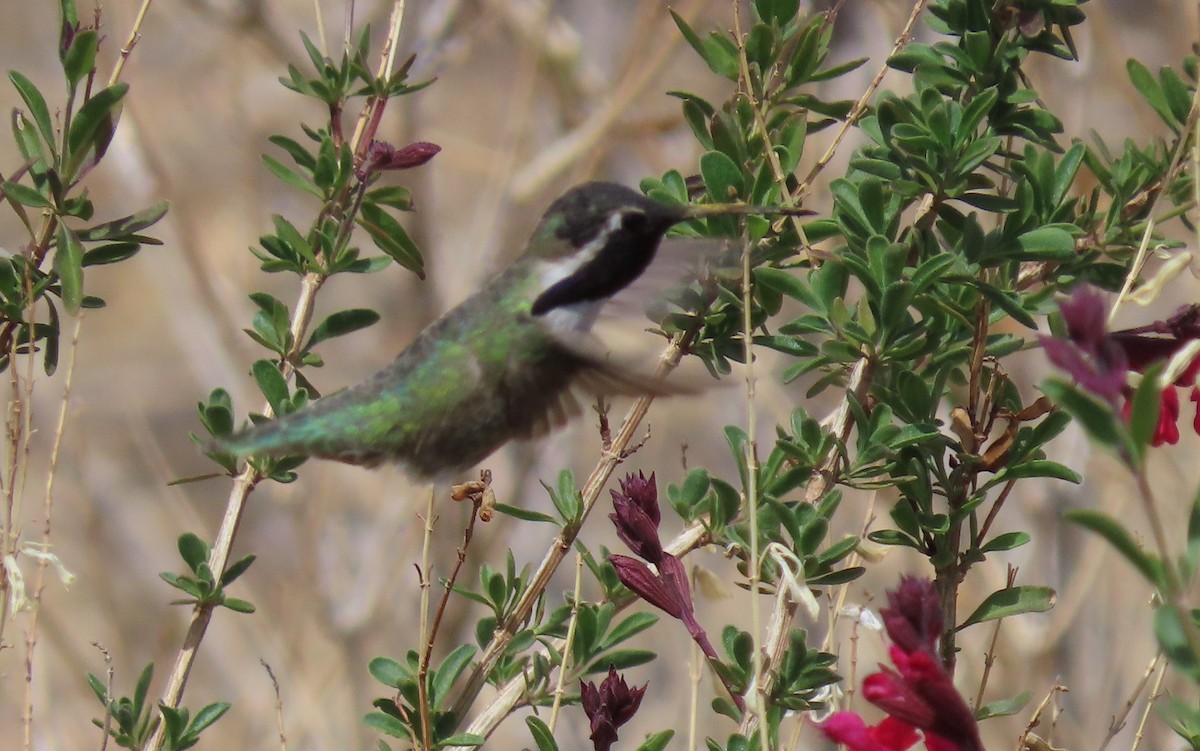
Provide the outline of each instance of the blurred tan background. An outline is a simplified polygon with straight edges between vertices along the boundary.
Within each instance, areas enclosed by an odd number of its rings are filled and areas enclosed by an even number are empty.
[[[161,0],[153,6],[123,79],[132,84],[117,143],[88,184],[101,216],[116,216],[166,198],[172,211],[152,233],[166,241],[123,265],[89,270],[88,291],[109,301],[84,319],[54,500],[53,550],[78,577],[68,592],[51,580],[40,610],[32,681],[33,748],[100,748],[99,708],[83,676],[106,671],[98,643],[112,655],[116,690],[128,694],[143,664],[156,662],[155,697],[183,638],[188,612],[156,574],[181,570],[174,539],[186,530],[213,537],[230,483],[223,479],[169,488],[167,482],[211,469],[187,437],[198,425],[194,404],[218,385],[232,392],[239,414],[259,406],[247,369],[263,353],[241,333],[254,311],[246,294],[264,288],[289,303],[296,295],[295,277],[263,274],[248,251],[276,212],[306,224],[315,204],[271,178],[259,158],[273,132],[300,138],[299,121],[322,127],[320,108],[276,83],[290,61],[308,72],[297,29],[319,40],[313,5],[299,1]],[[422,326],[460,300],[519,248],[542,210],[565,187],[595,176],[627,183],[674,168],[692,172],[699,152],[666,90],[690,89],[720,101],[728,90],[681,41],[663,2],[510,0],[409,1],[399,53],[418,53],[414,78],[438,77],[433,87],[390,105],[381,133],[395,144],[428,139],[444,149],[428,166],[399,175],[420,206],[406,224],[428,259],[426,283],[395,267],[370,277],[335,278],[321,293],[317,317],[351,305],[377,308],[384,320],[368,331],[324,345],[325,367],[308,374],[325,391],[355,382],[389,361]],[[376,742],[359,720],[385,690],[369,677],[365,664],[377,654],[398,657],[417,644],[416,580],[424,490],[392,468],[373,472],[312,462],[293,486],[263,485],[254,495],[234,553],[260,556],[233,592],[259,606],[253,617],[220,611],[202,648],[184,703],[234,702],[232,711],[204,735],[203,748],[278,748],[274,693],[259,660],[270,663],[281,685],[284,729],[291,749],[367,748]],[[1003,528],[1032,530],[1035,544],[977,567],[963,589],[962,616],[1003,582],[1008,561],[1020,567],[1020,583],[1048,583],[1061,593],[1054,612],[1003,623],[985,702],[1030,690],[1034,701],[1020,716],[985,723],[989,748],[1009,748],[1056,680],[1066,686],[1056,727],[1037,730],[1067,749],[1097,748],[1141,681],[1154,652],[1145,585],[1102,545],[1059,522],[1066,507],[1101,507],[1143,528],[1130,481],[1071,432],[1057,442],[1058,457],[1087,474],[1085,486],[1026,487],[1008,503]],[[1194,3],[1129,1],[1087,3],[1090,22],[1075,32],[1081,63],[1035,61],[1030,78],[1074,136],[1145,142],[1165,131],[1128,85],[1123,61],[1135,55],[1151,69],[1178,63],[1198,36]],[[650,414],[653,438],[625,467],[657,471],[662,484],[681,481],[681,445],[689,465],[731,469],[720,425],[746,421],[740,390],[727,388],[704,398],[657,403]],[[561,466],[585,476],[598,454],[593,417],[546,442],[511,447],[490,460],[501,501],[549,510],[539,479],[551,482]],[[644,711],[623,733],[618,748],[634,748],[644,732],[680,727],[671,749],[685,749],[689,659],[678,623],[662,621],[639,644],[662,650],[659,662],[629,671],[630,681],[651,682]],[[55,101],[59,89],[55,3],[5,0],[0,32],[0,68],[24,71]],[[870,55],[869,64],[829,86],[827,98],[857,98],[878,69],[909,11],[909,3],[850,1],[838,19],[834,60]],[[28,613],[8,625],[0,661],[0,748],[22,748]],[[44,468],[64,387],[61,373],[36,385],[34,439],[22,537],[36,540],[43,523]],[[520,565],[539,560],[553,535],[549,525],[516,524],[502,518],[479,530],[468,563],[467,583],[481,561],[500,567],[510,546]],[[1200,442],[1186,431],[1181,445],[1156,452],[1160,496],[1180,524],[1199,475],[1194,458]],[[901,570],[928,573],[897,552],[849,588],[850,602],[878,602]],[[763,446],[804,391],[763,381],[758,402]],[[448,573],[466,514],[447,502],[439,506],[434,576]],[[978,690],[990,625],[966,632],[957,681],[970,700]],[[102,70],[106,75],[138,9],[132,0],[106,3]],[[674,7],[701,30],[731,25],[729,2],[684,0]],[[1143,323],[1197,297],[1195,278],[1186,274],[1153,310],[1126,309],[1122,322]],[[439,647],[470,641],[480,612],[455,599]],[[733,599],[700,603],[700,619],[716,633],[731,618],[746,627],[741,591]],[[586,748],[586,722],[573,708],[560,719],[562,748]],[[354,22],[370,21],[377,50],[391,4],[363,1]],[[512,717],[490,748],[533,747],[524,723]],[[860,527],[873,499],[851,495],[843,506],[844,534]],[[620,546],[599,513],[582,533],[589,547]],[[335,49],[343,29],[343,4],[323,2],[325,33]],[[877,635],[860,639],[859,680],[883,654]],[[1130,748],[1146,690],[1111,747]],[[725,580],[735,575],[717,551],[692,557]],[[727,737],[733,726],[702,711],[701,736]],[[0,211],[0,245],[20,243],[16,222]],[[9,139],[0,140],[0,168],[7,174],[18,161]],[[1028,388],[1045,374],[1040,356],[1024,358]],[[1177,747],[1153,717],[1149,748]],[[836,177],[855,144],[846,143],[825,175]],[[805,165],[823,150],[828,133],[811,141]],[[20,100],[5,82],[0,103],[11,109]],[[707,676],[701,681],[702,710],[714,691]],[[822,747],[807,730],[800,747]],[[872,507],[885,518],[889,496]],[[833,649],[846,648],[842,624]]]

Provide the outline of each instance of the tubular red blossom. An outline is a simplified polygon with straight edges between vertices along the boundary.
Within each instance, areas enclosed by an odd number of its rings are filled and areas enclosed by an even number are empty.
[[[852,751],[905,751],[916,743],[919,737],[915,729],[900,720],[890,717],[886,718],[877,725],[869,727],[855,712],[841,711],[834,714],[818,725],[828,739],[848,747]]]
[[[1049,359],[1073,377],[1080,386],[1116,406],[1120,403],[1123,416],[1128,421],[1131,411],[1132,390],[1128,385],[1129,373],[1143,373],[1152,366],[1169,360],[1192,341],[1200,339],[1200,304],[1184,306],[1166,320],[1156,321],[1144,326],[1112,332],[1106,330],[1104,307],[1101,295],[1082,287],[1060,306],[1068,331],[1068,339],[1042,338],[1042,343]],[[1174,387],[1191,387],[1197,410],[1193,419],[1193,429],[1200,435],[1200,394],[1195,389],[1197,377],[1200,373],[1200,357],[1195,357],[1173,383],[1163,390],[1158,423],[1151,441],[1154,446],[1177,443],[1180,436],[1178,425],[1180,414],[1179,396]]]
[[[1177,422],[1180,416],[1180,403],[1176,387],[1171,385],[1164,388],[1160,396],[1160,406],[1158,422],[1151,440],[1151,445],[1157,447],[1167,443],[1173,445],[1179,442],[1180,435]],[[1127,397],[1122,409],[1122,417],[1126,422],[1130,421],[1132,410],[1132,398]],[[1198,413],[1193,424],[1196,431],[1200,434],[1200,413]]]
[[[863,684],[863,696],[874,705],[882,709],[889,715],[917,728],[928,729],[935,721],[935,711],[906,681],[901,675],[890,669],[881,666],[881,672],[868,675]]]
[[[983,751],[976,720],[968,705],[954,686],[952,678],[936,655],[937,640],[941,630],[941,608],[932,581],[905,576],[897,588],[887,592],[889,604],[882,612],[885,627],[894,643],[888,650],[895,669],[884,666],[866,678],[863,685],[863,696],[903,727],[923,732],[926,748],[930,751]],[[843,716],[834,727],[834,733],[822,726],[828,737],[850,746],[853,751],[887,751],[893,748],[907,748],[914,741],[910,738],[905,746],[888,746],[866,731],[872,730],[859,719],[855,722]],[[854,717],[852,713],[837,713]]]

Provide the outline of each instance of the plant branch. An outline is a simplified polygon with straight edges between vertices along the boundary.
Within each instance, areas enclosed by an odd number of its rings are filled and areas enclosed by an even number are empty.
[[[210,552],[208,565],[218,581],[225,569],[250,494],[264,475],[248,464],[235,478],[228,497],[224,516]],[[162,705],[173,708],[178,707],[198,650],[213,616],[214,605],[200,604],[194,608],[183,645],[177,654],[161,700]],[[326,277],[318,272],[309,272],[303,276],[289,326],[294,350],[281,360],[280,369],[285,379],[293,373],[295,355],[302,346],[312,317],[315,298]],[[403,0],[396,0],[391,28],[385,45],[380,75],[390,75],[393,48],[397,39],[404,4]],[[147,745],[147,751],[161,751],[166,729],[161,722]],[[371,120],[369,114],[382,107],[386,97],[372,97],[364,109],[360,125]],[[355,154],[373,137],[373,130],[360,129],[355,135],[356,140],[352,146]],[[268,403],[260,412],[269,417],[274,413]]]

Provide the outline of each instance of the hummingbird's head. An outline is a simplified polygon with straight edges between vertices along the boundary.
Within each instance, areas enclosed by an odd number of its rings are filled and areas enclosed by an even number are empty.
[[[694,215],[688,207],[658,203],[623,185],[601,182],[589,182],[571,189],[550,206],[533,234],[530,247],[542,267],[543,290],[533,303],[532,314],[542,315],[556,308],[578,303],[599,301],[611,297],[637,279],[651,262],[662,238],[670,227]]]

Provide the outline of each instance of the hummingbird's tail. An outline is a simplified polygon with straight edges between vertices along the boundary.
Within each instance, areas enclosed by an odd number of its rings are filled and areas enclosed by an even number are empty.
[[[309,409],[271,421],[252,426],[230,436],[213,439],[205,450],[235,454],[239,457],[253,457],[278,458],[286,456],[316,457],[369,467],[378,465],[386,458],[383,453],[341,440],[342,436],[323,419],[323,410],[317,410],[314,405]]]

